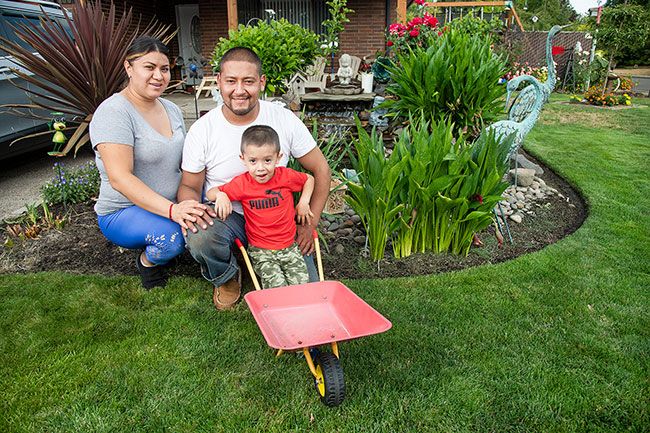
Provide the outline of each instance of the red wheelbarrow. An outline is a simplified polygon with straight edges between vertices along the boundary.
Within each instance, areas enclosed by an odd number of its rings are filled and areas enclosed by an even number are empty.
[[[331,407],[340,405],[344,398],[346,390],[343,371],[339,361],[340,357],[337,342],[385,332],[392,327],[390,322],[343,284],[337,281],[324,281],[322,263],[318,239],[316,233],[314,237],[320,282],[309,283],[261,290],[245,249],[240,241],[236,242],[242,253],[255,287],[257,291],[247,293],[244,297],[268,345],[278,350],[277,357],[285,351],[302,351],[313,376],[316,389],[323,403]],[[320,350],[320,346],[331,345],[331,352]]]

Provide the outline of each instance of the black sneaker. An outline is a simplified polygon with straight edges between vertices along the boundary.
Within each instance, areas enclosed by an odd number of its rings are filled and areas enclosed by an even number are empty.
[[[141,261],[141,255],[139,254],[136,259],[136,263],[140,274],[142,286],[146,289],[149,290],[155,287],[164,287],[167,282],[167,273],[166,269],[162,266],[158,266],[148,267],[144,266]]]

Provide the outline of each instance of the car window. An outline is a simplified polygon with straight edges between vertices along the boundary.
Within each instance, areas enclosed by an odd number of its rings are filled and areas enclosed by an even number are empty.
[[[30,45],[15,33],[15,29],[21,29],[25,26],[32,27],[40,27],[40,22],[38,17],[31,16],[26,16],[3,13],[4,29],[6,38],[11,41],[17,43],[24,48],[31,49]]]

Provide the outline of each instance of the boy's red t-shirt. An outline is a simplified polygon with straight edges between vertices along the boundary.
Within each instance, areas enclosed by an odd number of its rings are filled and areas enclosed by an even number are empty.
[[[249,244],[259,248],[278,250],[289,247],[295,242],[296,230],[294,201],[292,193],[301,191],[307,179],[307,175],[285,167],[276,167],[273,177],[267,183],[261,184],[254,180],[248,172],[235,177],[228,183],[219,187],[222,192],[226,193],[230,200],[241,201],[246,221],[245,229]]]

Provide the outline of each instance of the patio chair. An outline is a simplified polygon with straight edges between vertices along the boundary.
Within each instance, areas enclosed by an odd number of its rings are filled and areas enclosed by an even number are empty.
[[[311,89],[316,88],[322,91],[325,89],[328,74],[324,72],[326,65],[327,59],[323,57],[317,57],[314,61],[313,65],[308,66],[305,71],[304,75],[306,79],[304,86],[304,89]]]

